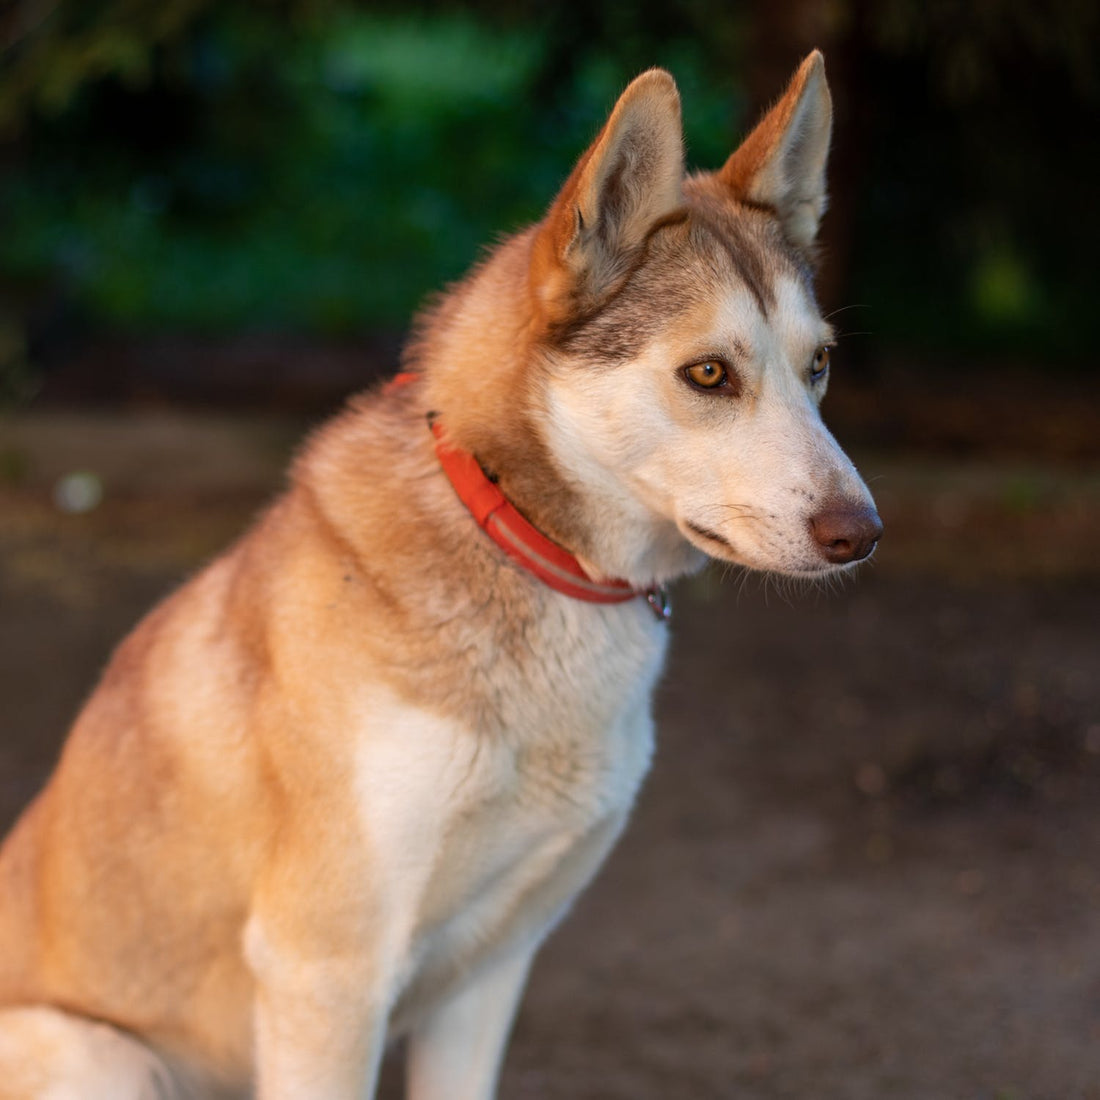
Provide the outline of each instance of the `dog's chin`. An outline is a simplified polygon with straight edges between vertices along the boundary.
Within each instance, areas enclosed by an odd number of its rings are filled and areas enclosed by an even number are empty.
[[[811,558],[800,561],[773,562],[759,561],[745,561],[746,567],[756,571],[812,582],[836,577],[850,573],[871,559],[871,554],[865,558],[847,563],[831,563],[824,560]]]
[[[800,579],[811,582],[848,573],[870,560],[874,552],[861,560],[846,563],[831,563],[811,553],[802,558],[793,554],[789,557],[779,558],[756,552],[742,550],[721,534],[688,521],[681,521],[677,524],[683,536],[694,546],[705,553],[711,558],[757,572]]]
[[[798,562],[777,564],[777,563],[766,564],[750,563],[749,568],[774,574],[804,580],[811,582],[849,574],[870,561],[874,553],[874,550],[864,558],[846,563],[831,563],[821,559],[814,559]]]

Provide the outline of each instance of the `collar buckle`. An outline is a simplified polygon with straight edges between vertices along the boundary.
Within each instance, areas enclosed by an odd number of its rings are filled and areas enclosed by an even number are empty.
[[[667,585],[656,585],[644,591],[646,601],[658,621],[667,622],[672,618],[672,608]]]

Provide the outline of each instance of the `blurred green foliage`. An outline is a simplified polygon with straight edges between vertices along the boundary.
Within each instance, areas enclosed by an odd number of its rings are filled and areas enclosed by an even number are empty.
[[[749,119],[744,79],[766,27],[780,37],[813,15],[835,46],[829,64],[840,91],[833,189],[852,201],[835,203],[831,227],[855,243],[841,267],[844,299],[870,307],[841,319],[881,340],[938,350],[1086,360],[1100,222],[1095,216],[1098,6],[1085,0],[987,0],[975,5],[929,4],[921,0],[743,0],[545,5],[529,0],[390,6],[328,0],[19,0],[0,26],[6,37],[0,81],[0,389],[25,386],[38,332],[74,322],[127,331],[277,329],[330,335],[405,324],[420,299],[467,269],[484,244],[539,215],[627,80],[648,64],[670,67],[683,90],[689,161],[702,168],[719,165]]]
[[[461,274],[485,242],[538,216],[630,73],[595,54],[579,60],[570,82],[548,98],[540,85],[551,56],[548,40],[523,27],[497,29],[460,11],[429,19],[337,6],[278,20],[258,6],[227,5],[203,15],[183,40],[150,50],[139,86],[130,85],[137,61],[120,49],[114,74],[59,97],[54,84],[42,93],[51,117],[36,118],[24,137],[24,164],[0,179],[0,201],[8,211],[10,230],[0,242],[0,265],[23,285],[59,283],[65,295],[89,316],[126,328],[184,327],[215,331],[249,326],[298,328],[333,334],[373,324],[402,324],[422,295]],[[725,157],[736,103],[724,88],[705,85],[699,49],[681,40],[659,51],[694,94],[687,138],[694,151],[713,164]]]

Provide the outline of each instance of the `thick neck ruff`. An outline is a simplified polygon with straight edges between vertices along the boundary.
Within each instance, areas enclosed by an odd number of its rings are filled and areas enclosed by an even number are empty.
[[[592,578],[574,555],[538,530],[510,503],[494,480],[486,474],[474,455],[454,447],[445,440],[439,417],[429,415],[429,424],[434,437],[436,455],[455,492],[480,527],[508,556],[550,588],[575,599],[598,604],[617,604],[644,597],[658,619],[667,620],[670,616],[670,605],[664,585],[639,590],[626,581],[615,579],[600,581]],[[402,372],[389,381],[388,388],[400,387],[416,382],[420,376],[414,372]]]

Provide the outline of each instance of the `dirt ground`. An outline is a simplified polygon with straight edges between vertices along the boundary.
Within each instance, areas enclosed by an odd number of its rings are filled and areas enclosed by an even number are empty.
[[[512,1100],[653,1100],[660,1098],[980,1100],[1097,1100],[1100,1096],[1100,538],[1100,464],[1076,458],[943,458],[878,449],[855,453],[879,500],[887,531],[875,564],[832,591],[792,591],[755,579],[706,573],[675,592],[674,646],[657,702],[660,750],[629,831],[604,872],[540,955],[508,1055],[501,1095]],[[5,826],[40,784],[69,721],[113,645],[153,601],[230,539],[277,484],[297,427],[280,421],[145,412],[71,416],[55,412],[0,421],[0,824]],[[85,514],[65,514],[52,500],[58,477],[81,468],[95,471],[106,489],[102,504]],[[382,1091],[397,1098],[399,1070],[390,1064]]]

